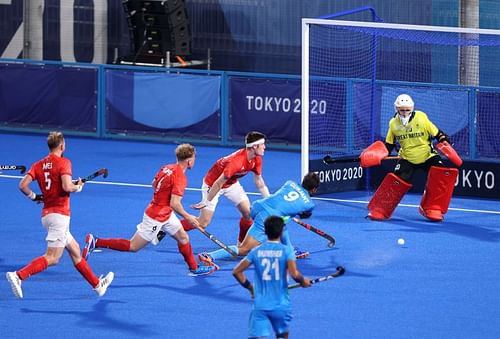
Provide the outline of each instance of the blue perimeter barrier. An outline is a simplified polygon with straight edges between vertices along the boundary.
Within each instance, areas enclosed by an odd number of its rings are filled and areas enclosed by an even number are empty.
[[[269,136],[269,147],[277,149],[300,150],[301,117],[300,76],[290,75],[215,71],[177,68],[100,65],[14,59],[0,59],[0,84],[2,88],[0,99],[0,130],[12,132],[44,133],[57,128],[67,134],[103,138],[146,140],[164,142],[186,142],[225,146],[241,146],[245,133],[257,129]],[[466,159],[496,161],[500,160],[500,142],[493,131],[500,130],[500,119],[492,119],[494,108],[500,105],[500,89],[462,86],[381,81],[376,83],[381,89],[381,116],[392,109],[384,103],[401,87],[413,88],[425,95],[426,91],[436,92],[441,101],[446,99],[443,94],[451,88],[450,101],[461,107],[462,115],[457,119],[435,118],[442,129],[457,134],[455,146]],[[311,97],[311,114],[330,114],[331,98],[317,98]],[[335,82],[344,81],[346,87],[359,85],[363,80],[335,78]],[[384,127],[375,131],[376,138],[384,138]],[[352,119],[347,113],[357,107],[345,107],[346,119]],[[428,113],[432,120],[432,111],[439,112],[439,108],[430,107]],[[345,151],[352,153],[352,143],[348,143]],[[359,140],[357,144],[366,145],[369,141]],[[445,126],[449,122],[454,126]]]

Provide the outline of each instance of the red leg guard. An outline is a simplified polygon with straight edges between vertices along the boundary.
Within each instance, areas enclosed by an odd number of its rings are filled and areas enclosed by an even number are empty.
[[[455,168],[451,168],[437,167],[433,166],[429,171],[425,190],[422,197],[419,210],[422,215],[433,221],[443,221],[443,215],[447,212],[451,199],[458,174],[458,170]]]
[[[75,267],[80,273],[89,283],[94,289],[99,283],[99,279],[93,272],[85,259],[82,258],[80,262],[79,263],[75,265]]]
[[[27,278],[44,270],[48,268],[48,262],[45,256],[40,256],[32,260],[32,262],[16,272],[20,279],[23,280],[27,279]]]
[[[390,218],[393,212],[403,197],[412,186],[412,185],[401,179],[393,173],[388,173],[373,196],[368,205],[368,211],[369,209],[368,217],[373,220],[382,220]]]
[[[189,268],[189,269],[193,270],[197,269],[198,265],[193,253],[191,244],[188,242],[189,243],[182,244],[178,243],[178,247],[179,251],[183,257]]]
[[[98,248],[106,248],[119,251],[130,251],[130,240],[126,239],[118,238],[97,238],[96,241],[95,247]]]

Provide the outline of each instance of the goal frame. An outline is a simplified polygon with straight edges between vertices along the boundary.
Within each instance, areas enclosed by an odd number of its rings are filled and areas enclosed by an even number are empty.
[[[339,20],[303,18],[301,23],[302,41],[301,84],[301,175],[302,177],[309,172],[309,153],[310,149],[309,140],[309,77],[310,75],[309,68],[310,25],[342,26],[351,26],[375,28],[381,28],[416,31],[447,32],[453,33],[500,35],[500,30],[473,28],[438,26],[399,24],[378,22],[355,21]],[[470,65],[470,67],[479,67],[479,65]]]

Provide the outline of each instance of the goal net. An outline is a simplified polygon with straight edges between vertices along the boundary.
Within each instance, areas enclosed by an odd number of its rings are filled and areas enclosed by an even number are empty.
[[[413,97],[415,109],[424,111],[437,126],[450,136],[454,146],[464,159],[477,159],[498,160],[500,156],[500,138],[496,137],[500,132],[500,31],[494,30],[408,25],[315,19],[302,19],[302,139],[301,171],[303,175],[309,171],[314,171],[318,160],[329,154],[333,157],[351,155],[356,156],[373,141],[385,139],[389,120],[395,113],[393,104],[397,95],[405,93]]]

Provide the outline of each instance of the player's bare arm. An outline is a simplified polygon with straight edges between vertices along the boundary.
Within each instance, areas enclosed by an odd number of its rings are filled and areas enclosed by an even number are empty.
[[[42,202],[44,198],[43,194],[38,194],[32,190],[31,190],[29,186],[33,182],[33,178],[29,175],[25,175],[18,185],[19,188],[23,194],[33,201],[38,204]]]
[[[244,273],[244,272],[251,264],[252,263],[245,259],[242,259],[238,264],[233,270],[233,275],[238,282],[244,287],[249,290],[250,293],[253,299],[254,293],[253,286],[248,280]]]
[[[84,183],[80,177],[77,182],[75,183],[74,184],[70,175],[65,174],[61,176],[63,190],[70,193],[79,192],[81,191],[84,185]]]
[[[29,197],[33,192],[29,187],[29,186],[33,180],[31,176],[29,175],[25,175],[19,184],[19,188],[25,195]]]
[[[303,275],[299,272],[297,268],[296,261],[292,260],[288,260],[287,263],[288,267],[288,271],[289,273],[296,282],[300,283],[302,287],[310,287],[311,285],[311,280],[307,278],[303,277]]]
[[[225,183],[229,178],[228,178],[223,174],[222,173],[219,177],[213,184],[210,188],[209,192],[207,196],[206,201],[202,201],[198,203],[191,205],[191,208],[196,209],[202,209],[207,205],[207,201],[212,201],[212,200],[218,193],[222,188]]]
[[[254,174],[253,180],[254,180],[255,185],[261,194],[264,198],[269,196],[270,194],[269,190],[267,186],[264,181],[263,177],[260,175]]]
[[[221,174],[217,180],[214,183],[210,189],[207,199],[208,201],[212,201],[212,200],[219,192],[222,188],[223,186],[229,178],[228,178],[223,174]]]
[[[182,200],[182,196],[172,194],[170,204],[173,210],[187,220],[191,224],[196,227],[200,227],[197,217],[194,216],[188,213],[184,208],[181,201]]]

